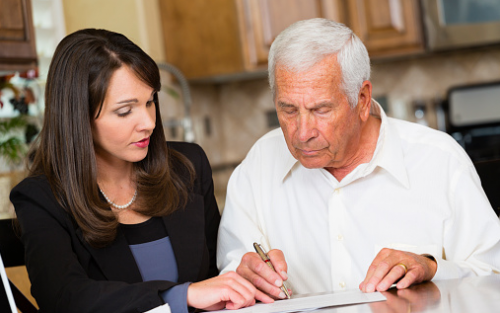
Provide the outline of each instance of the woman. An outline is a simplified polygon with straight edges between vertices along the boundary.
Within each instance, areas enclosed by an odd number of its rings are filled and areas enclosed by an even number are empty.
[[[188,307],[208,310],[224,308],[235,309],[254,304],[256,299],[268,302],[273,301],[255,289],[253,285],[235,273],[229,273],[219,276],[215,261],[217,233],[220,217],[214,196],[210,165],[202,149],[196,144],[165,142],[158,104],[160,77],[156,63],[138,47],[122,35],[104,30],[86,29],[69,35],[58,45],[49,70],[46,88],[46,106],[44,123],[30,167],[30,176],[13,189],[11,196],[21,228],[32,292],[42,312],[143,312],[167,303],[173,312],[188,312]]]

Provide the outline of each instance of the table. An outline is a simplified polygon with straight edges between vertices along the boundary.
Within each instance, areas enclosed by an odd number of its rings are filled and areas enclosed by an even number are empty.
[[[474,312],[483,313],[496,313],[500,312],[500,275],[496,274],[490,276],[476,277],[428,282],[412,286],[409,288],[400,290],[392,289],[381,293],[388,299],[385,301],[338,307],[326,308],[308,312],[323,313],[349,313],[353,312],[360,313],[366,312],[373,313],[407,313],[411,312],[468,313]]]

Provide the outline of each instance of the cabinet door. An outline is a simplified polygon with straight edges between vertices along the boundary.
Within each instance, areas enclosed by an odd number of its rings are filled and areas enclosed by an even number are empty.
[[[243,71],[243,66],[239,36],[237,14],[234,1],[224,0],[159,0],[161,19],[162,17],[163,33],[165,46],[166,60],[180,69],[187,78],[196,79],[211,77],[219,75],[226,75]]]
[[[0,69],[5,70],[23,70],[34,67],[36,62],[36,54],[34,33],[30,0],[0,0]]]
[[[369,52],[371,57],[384,56],[390,56],[404,54],[414,53],[423,51],[423,43],[421,25],[419,18],[419,8],[417,0],[348,0],[349,25],[365,44]]]
[[[246,69],[250,70],[264,66],[266,66],[269,49],[276,36],[291,24],[297,21],[322,16],[322,1],[318,0],[239,0],[238,6],[243,52],[245,55]]]

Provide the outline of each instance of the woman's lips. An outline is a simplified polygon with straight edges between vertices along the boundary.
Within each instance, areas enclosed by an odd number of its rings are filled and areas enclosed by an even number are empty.
[[[140,148],[144,148],[148,147],[150,140],[148,136],[147,138],[145,138],[137,142],[134,142],[133,144]]]

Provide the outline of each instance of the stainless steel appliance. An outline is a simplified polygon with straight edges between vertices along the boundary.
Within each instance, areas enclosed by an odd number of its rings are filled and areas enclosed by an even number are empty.
[[[427,47],[431,50],[442,50],[455,48],[481,45],[495,43],[500,43],[500,1],[496,0],[421,0],[424,23],[427,43]]]
[[[474,162],[485,161],[487,160],[500,159],[500,82],[491,82],[493,83],[471,85],[454,87],[449,90],[447,98],[448,104],[448,125],[447,132],[451,134],[464,148]]]
[[[454,137],[457,141],[465,150],[471,158],[481,179],[482,186],[496,214],[500,216],[500,82],[493,82],[491,83],[453,87],[448,92],[446,107],[447,124],[446,131]]]

